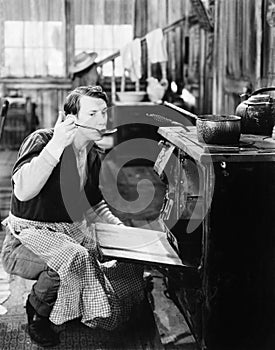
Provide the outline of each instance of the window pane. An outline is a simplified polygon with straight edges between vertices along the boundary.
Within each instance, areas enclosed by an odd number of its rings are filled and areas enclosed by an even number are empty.
[[[115,25],[113,26],[114,38],[114,46],[120,49],[121,48],[127,43],[131,41],[133,38],[133,27],[130,25]]]
[[[20,77],[24,76],[23,71],[24,73],[24,67],[23,63],[24,61],[23,52],[22,48],[7,48],[5,51],[5,66],[3,70],[3,74],[7,76],[16,76]]]
[[[23,26],[23,22],[7,21],[5,23],[4,29],[5,33],[4,42],[6,48],[15,47],[23,47],[23,41],[24,33]]]
[[[53,48],[48,50],[48,57],[47,61],[48,65],[48,75],[53,76],[59,76],[61,77],[65,75],[65,69],[63,52],[61,50],[57,50]]]
[[[29,77],[42,76],[46,76],[46,68],[44,64],[44,50],[41,48],[25,48],[24,53],[24,58],[25,58],[24,62],[26,62],[25,69],[25,75]]]
[[[27,48],[34,47],[32,48],[43,47],[44,43],[43,30],[43,22],[29,22],[25,21],[27,22],[23,22],[24,38],[24,47]]]
[[[95,40],[95,47],[101,48],[99,47],[101,47],[109,49],[115,48],[114,41],[114,39],[113,26],[109,25],[104,25],[106,26],[95,26],[95,38],[98,40]],[[97,28],[97,27],[101,27],[102,28]],[[97,36],[98,34],[98,38]]]
[[[45,40],[45,47],[49,48],[62,49],[63,44],[62,43],[62,23],[60,22],[44,22],[44,30],[45,36],[44,34]]]
[[[94,37],[93,46],[96,48],[106,47],[105,44],[105,34],[106,26],[102,25],[95,25],[94,28]]]

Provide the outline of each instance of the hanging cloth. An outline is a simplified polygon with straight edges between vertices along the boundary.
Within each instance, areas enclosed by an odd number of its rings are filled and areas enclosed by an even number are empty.
[[[145,38],[146,38],[147,47],[149,59],[151,63],[164,62],[168,60],[167,55],[163,34],[162,28],[158,28],[148,33]]]
[[[136,39],[126,44],[120,51],[122,61],[122,65],[123,71],[125,70],[129,71],[130,79],[134,82],[138,81],[141,77],[141,43],[139,38],[136,38]]]

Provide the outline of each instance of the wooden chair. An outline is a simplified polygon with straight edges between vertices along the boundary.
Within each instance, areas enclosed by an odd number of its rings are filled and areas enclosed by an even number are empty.
[[[7,115],[9,104],[8,100],[0,98],[0,130],[0,142],[1,140],[1,139],[4,127],[5,121]]]

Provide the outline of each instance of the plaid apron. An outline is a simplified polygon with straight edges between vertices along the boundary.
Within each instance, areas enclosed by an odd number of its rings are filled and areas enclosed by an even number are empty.
[[[81,318],[81,322],[92,328],[101,327],[110,331],[127,320],[134,304],[141,302],[144,297],[143,265],[120,263],[115,260],[99,263],[100,256],[95,237],[94,226],[87,227],[86,221],[73,223],[45,223],[22,219],[11,214],[3,222],[20,241],[25,246],[43,259],[47,265],[58,273],[60,278],[60,285],[56,302],[50,316],[50,320],[57,325],[76,318]]]

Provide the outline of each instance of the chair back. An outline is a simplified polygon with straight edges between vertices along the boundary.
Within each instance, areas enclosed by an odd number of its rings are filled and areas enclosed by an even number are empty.
[[[1,143],[1,139],[4,127],[5,121],[7,115],[9,104],[9,103],[7,99],[0,98],[0,141]]]

